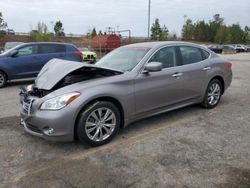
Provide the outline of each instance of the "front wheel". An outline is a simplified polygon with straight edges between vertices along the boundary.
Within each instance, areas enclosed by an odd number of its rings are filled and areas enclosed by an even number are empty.
[[[221,98],[222,92],[222,85],[220,81],[216,79],[213,79],[208,85],[204,99],[202,103],[202,105],[206,108],[212,108],[216,107],[219,102]]]
[[[6,85],[7,81],[7,77],[5,73],[1,71],[0,72],[0,88],[4,87]]]
[[[99,101],[89,105],[80,115],[79,122],[78,120],[77,127],[77,136],[80,141],[88,144],[92,146],[99,146],[107,143],[112,140],[112,139],[116,134],[120,126],[121,122],[121,118],[119,109],[112,103],[111,102],[103,101]]]

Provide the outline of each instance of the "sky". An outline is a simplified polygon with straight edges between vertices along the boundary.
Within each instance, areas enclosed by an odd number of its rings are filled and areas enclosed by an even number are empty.
[[[8,27],[15,30],[15,32],[28,32],[36,28],[37,23],[40,21],[46,23],[50,31],[52,31],[52,25],[59,20],[63,23],[65,33],[80,34],[86,34],[91,28],[96,27],[97,31],[101,29],[101,30],[105,31],[108,26],[121,30],[131,29],[132,36],[147,36],[148,12],[148,4],[149,0],[0,0],[0,12],[2,12],[4,20],[8,23]],[[236,1],[224,0],[151,0],[151,24],[158,17],[161,25],[165,24],[170,32],[180,35],[184,20],[184,15],[186,15],[194,21],[201,20],[207,21],[212,19],[213,15],[218,13],[224,18],[226,24],[239,23],[243,28],[247,25],[250,26],[250,0],[238,0]]]

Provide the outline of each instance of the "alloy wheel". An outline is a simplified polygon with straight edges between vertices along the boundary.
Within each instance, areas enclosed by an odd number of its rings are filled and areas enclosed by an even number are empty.
[[[4,85],[5,83],[5,78],[3,74],[1,72],[0,75],[0,87]]]
[[[215,82],[214,84],[213,82],[209,88],[208,95],[207,94],[208,100],[209,105],[213,106],[217,104],[220,99],[221,91],[220,85],[219,84]]]
[[[116,116],[114,112],[110,109],[105,107],[101,107],[101,108],[96,109],[92,112],[91,112],[87,118],[85,126],[85,130],[86,134],[88,137],[90,139],[97,142],[106,140],[108,138],[111,136],[115,128],[116,124]]]

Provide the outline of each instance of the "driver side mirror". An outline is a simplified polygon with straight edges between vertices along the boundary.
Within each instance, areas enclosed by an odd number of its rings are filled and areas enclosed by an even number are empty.
[[[146,64],[144,68],[144,72],[143,70],[144,73],[155,72],[161,71],[163,66],[161,62],[151,62],[147,64]]]
[[[17,56],[18,52],[17,50],[12,50],[9,54],[10,57],[14,57]]]

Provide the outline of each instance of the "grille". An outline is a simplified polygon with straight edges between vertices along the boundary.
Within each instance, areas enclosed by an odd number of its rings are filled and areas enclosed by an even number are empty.
[[[32,112],[32,105],[34,101],[34,99],[25,99],[27,100],[23,100],[22,106],[25,113],[27,113],[29,116]]]
[[[94,55],[86,55],[88,56],[84,59],[89,60],[95,59]]]
[[[26,127],[30,130],[37,133],[42,133],[38,127],[34,125],[30,124],[27,124],[26,122]]]

